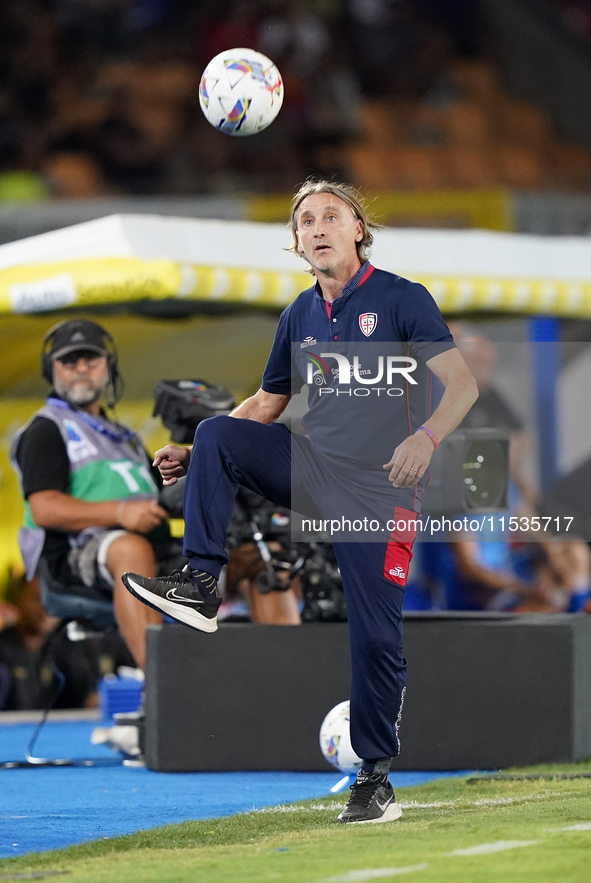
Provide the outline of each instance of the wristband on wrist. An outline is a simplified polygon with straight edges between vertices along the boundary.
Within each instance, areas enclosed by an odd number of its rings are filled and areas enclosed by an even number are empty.
[[[415,432],[421,431],[425,432],[428,436],[432,442],[436,451],[439,444],[435,436],[432,431],[428,428],[424,426],[420,426]]]
[[[124,501],[120,501],[118,505],[117,512],[117,522],[119,526],[123,526],[121,520],[122,512],[124,505],[125,507],[125,503]]]

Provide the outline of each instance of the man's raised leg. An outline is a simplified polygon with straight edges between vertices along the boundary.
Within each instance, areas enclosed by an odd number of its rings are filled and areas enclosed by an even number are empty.
[[[140,600],[177,621],[203,631],[212,632],[217,629],[217,613],[221,600],[217,592],[217,580],[222,567],[229,560],[225,550],[227,529],[232,516],[234,497],[240,483],[277,504],[289,507],[291,502],[291,435],[287,427],[225,416],[219,416],[203,421],[197,428],[184,494],[184,513],[185,525],[184,554],[190,561],[183,571],[160,579],[150,578],[134,573],[126,573],[122,579],[128,590]]]
[[[197,428],[184,494],[184,509],[185,527],[183,551],[193,569],[203,570],[218,578],[222,567],[229,559],[225,548],[227,531],[233,512],[234,498],[240,484],[279,505],[291,508],[291,435],[287,427],[277,424],[265,425],[254,421],[224,416],[204,420]]]

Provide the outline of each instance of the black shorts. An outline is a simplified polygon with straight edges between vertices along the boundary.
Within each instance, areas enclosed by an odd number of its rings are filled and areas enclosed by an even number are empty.
[[[113,530],[90,536],[87,542],[80,548],[71,548],[65,544],[62,548],[42,557],[44,568],[52,583],[51,590],[53,591],[94,600],[111,600],[113,593],[113,582],[106,568],[105,558],[108,547],[115,538],[126,533],[122,530]],[[173,567],[182,567],[187,560],[181,557],[182,548],[180,542],[171,538],[154,547],[155,554],[159,573],[169,573]]]

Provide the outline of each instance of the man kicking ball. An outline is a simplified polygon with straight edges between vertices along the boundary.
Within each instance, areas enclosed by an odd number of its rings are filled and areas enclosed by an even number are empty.
[[[348,185],[309,181],[300,188],[292,204],[293,251],[307,261],[316,283],[297,297],[282,313],[260,389],[232,412],[200,423],[191,449],[169,445],[157,452],[155,461],[167,485],[186,474],[184,552],[190,564],[162,580],[129,573],[122,578],[134,596],[177,621],[203,631],[215,632],[218,606],[217,579],[228,558],[225,547],[235,491],[241,484],[280,505],[325,519],[343,518],[343,523],[379,525],[353,535],[350,527],[332,538],[347,603],[351,662],[351,743],[362,763],[340,822],[379,822],[395,820],[401,813],[388,778],[391,762],[400,750],[398,733],[405,690],[406,666],[402,646],[402,603],[416,525],[433,450],[461,421],[478,396],[475,380],[459,353],[432,297],[421,285],[373,267],[367,258],[373,239],[370,220],[356,192]],[[308,412],[303,419],[307,436],[293,434],[276,420],[305,382],[308,386]],[[441,382],[445,390],[435,411],[431,413],[431,371]]]

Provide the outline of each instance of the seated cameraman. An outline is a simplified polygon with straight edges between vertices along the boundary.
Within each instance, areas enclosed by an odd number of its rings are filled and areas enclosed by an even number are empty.
[[[48,332],[43,342],[42,369],[44,379],[53,386],[46,403],[13,441],[11,456],[20,478],[25,504],[25,524],[18,536],[28,579],[33,577],[42,558],[52,579],[67,591],[69,586],[82,585],[88,599],[113,600],[114,614],[123,637],[138,666],[145,667],[145,626],[162,621],[159,614],[136,600],[122,585],[120,576],[129,569],[156,575],[156,548],[168,542],[167,512],[157,503],[159,483],[148,456],[136,435],[127,428],[108,419],[100,401],[106,397],[112,407],[116,401],[120,381],[115,343],[106,330],[90,320],[73,320],[60,323]]]

